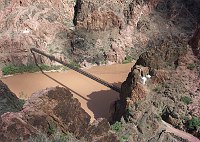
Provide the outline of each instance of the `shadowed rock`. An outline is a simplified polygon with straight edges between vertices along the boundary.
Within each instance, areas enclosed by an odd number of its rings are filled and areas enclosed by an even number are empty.
[[[90,124],[90,116],[82,109],[80,104],[77,99],[73,98],[72,94],[67,90],[63,88],[59,87],[49,88],[33,94],[24,105],[23,110],[17,113],[11,113],[9,112],[1,116],[0,127],[1,125],[0,136],[5,142],[9,141],[10,142],[29,140],[30,136],[34,137],[40,133],[44,133],[45,135],[50,136],[58,131],[67,134],[68,132],[72,134],[77,138],[86,141],[93,141],[97,140],[102,141],[117,141],[116,137],[113,133],[109,132],[110,127],[108,122],[104,119],[97,120],[92,124]],[[12,135],[12,137],[9,136]]]
[[[187,53],[186,47],[172,47],[172,45],[170,45],[169,41],[167,41],[156,48],[150,49],[146,52],[145,52],[139,56],[139,58],[136,63],[136,65],[141,65],[147,67],[149,67],[153,69],[158,69],[171,68],[175,68],[177,66],[179,57]]]
[[[162,142],[171,141],[177,141],[181,140],[186,141],[192,141],[189,137],[188,139],[177,137],[177,134],[171,134],[165,131],[166,129],[161,122],[161,119],[169,123],[173,126],[183,131],[191,132],[190,133],[199,138],[199,131],[198,129],[191,131],[187,128],[188,122],[187,118],[191,121],[191,112],[187,106],[181,99],[184,96],[190,97],[190,91],[185,84],[187,84],[190,82],[194,82],[193,86],[195,86],[194,80],[198,84],[200,78],[197,77],[192,78],[188,76],[179,76],[180,68],[187,69],[187,61],[184,60],[183,57],[188,57],[191,51],[187,48],[171,48],[167,43],[162,46],[163,47],[150,49],[149,51],[143,53],[139,58],[136,63],[132,68],[125,82],[122,83],[120,96],[120,100],[116,101],[114,106],[115,112],[113,117],[115,121],[122,121],[121,131],[117,132],[120,137],[128,133],[132,133],[126,137],[134,141],[139,141],[137,142],[147,141],[151,142],[158,141]],[[150,74],[151,78],[147,80],[145,84],[140,81],[142,77],[146,76],[146,74]],[[194,81],[185,81],[184,78],[189,78]],[[197,72],[192,72],[196,76]],[[126,123],[123,123],[124,119]]]
[[[193,36],[189,42],[189,44],[192,48],[194,54],[200,59],[200,25],[196,30]]]
[[[8,88],[6,84],[4,84],[0,79],[0,115],[1,115],[6,112],[14,112],[19,111],[22,107],[22,101],[19,100],[14,93],[13,94],[9,88]]]

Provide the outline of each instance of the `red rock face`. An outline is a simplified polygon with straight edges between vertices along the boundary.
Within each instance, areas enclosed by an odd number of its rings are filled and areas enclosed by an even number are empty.
[[[44,0],[14,0],[6,1],[0,0],[0,66],[11,63],[18,65],[19,64],[25,64],[33,62],[30,54],[29,49],[33,47],[42,49],[47,52],[53,54],[59,58],[74,60],[80,62],[87,61],[87,62],[100,64],[109,61],[121,63],[127,56],[137,56],[147,47],[155,47],[153,43],[157,43],[159,39],[171,38],[182,35],[187,36],[188,31],[191,32],[194,27],[194,23],[195,19],[190,16],[186,16],[191,9],[187,7],[184,1],[177,1],[173,3],[169,0],[165,2],[162,0],[137,0],[139,1],[131,0],[126,1],[122,0],[103,0],[99,1],[93,0],[56,0],[52,1]],[[43,57],[41,62],[50,63],[46,59],[45,61]],[[180,14],[176,14],[179,9],[183,10]],[[185,8],[180,8],[182,4]],[[197,6],[195,11],[199,11]],[[184,23],[180,19],[185,20]]]
[[[33,94],[27,101],[20,112],[13,113],[11,112],[4,113],[0,118],[0,136],[2,141],[7,142],[25,141],[29,140],[30,136],[34,137],[34,136],[42,133],[49,136],[56,132],[56,131],[66,133],[72,133],[77,139],[81,138],[87,141],[97,141],[116,142],[117,140],[115,135],[109,131],[110,127],[106,119],[101,119],[97,120],[90,124],[90,116],[81,108],[80,104],[77,99],[73,98],[72,94],[68,90],[58,87],[53,88],[49,88]]]
[[[31,59],[29,49],[32,47],[40,48],[45,50],[48,52],[50,49],[52,52],[56,50],[61,53],[63,47],[67,45],[67,37],[64,41],[63,38],[68,32],[67,31],[72,25],[74,11],[74,7],[75,3],[74,0],[65,1],[61,0],[52,1],[38,0],[35,1],[31,0],[25,1],[27,0],[17,0],[5,1],[1,0],[0,3],[1,7],[0,8],[0,59],[2,63],[6,64],[10,63],[17,64],[27,64]]]
[[[23,119],[21,114],[13,113],[7,113],[3,115],[2,115],[0,119],[0,123],[1,129],[0,131],[1,141],[7,142],[22,141],[28,140],[31,135],[33,136],[37,133],[39,133],[37,129],[36,129],[25,121]]]
[[[188,31],[185,27],[193,28],[194,26],[191,21],[196,21],[190,17],[191,18],[186,18],[184,13],[188,13],[188,9],[186,2],[180,1],[173,2],[170,0],[165,1],[161,0],[149,0],[145,1],[141,0],[136,1],[134,0],[127,1],[105,0],[101,1],[89,0],[78,0],[75,9],[75,17],[74,21],[76,28],[75,27],[76,34],[73,39],[72,47],[74,48],[73,52],[76,56],[82,54],[84,59],[89,62],[97,62],[103,60],[116,62],[121,63],[125,59],[127,55],[132,56],[138,56],[142,51],[146,47],[151,47],[160,46],[160,44],[156,44],[161,41],[170,39],[175,44],[177,43],[176,38],[182,35],[187,36]],[[177,15],[175,11],[178,11],[181,7],[181,5],[184,6],[184,11]],[[181,19],[188,20],[188,22],[181,22],[180,23]],[[172,23],[168,22],[172,20]]]
[[[150,13],[150,3],[136,3],[132,1],[127,2],[123,1],[110,0],[108,1],[93,1],[89,0],[83,1],[79,0],[77,4],[76,9],[75,21],[77,35],[81,37],[87,36],[84,39],[84,44],[80,45],[86,48],[91,48],[90,52],[94,52],[93,54],[98,57],[100,56],[101,60],[103,59],[109,61],[121,63],[125,59],[126,55],[126,50],[130,50],[134,45],[137,41],[141,41],[143,44],[147,44],[148,40],[147,36],[143,34],[137,35],[135,32],[137,24],[141,17]],[[90,60],[91,54],[84,51],[80,51],[76,45],[77,42],[75,42],[74,46],[75,49],[74,54],[81,54],[85,55],[89,54],[89,57],[87,56],[84,58]],[[75,35],[74,41],[78,41],[78,37],[77,39]],[[92,39],[92,41],[89,40]],[[92,50],[97,50],[95,51]]]

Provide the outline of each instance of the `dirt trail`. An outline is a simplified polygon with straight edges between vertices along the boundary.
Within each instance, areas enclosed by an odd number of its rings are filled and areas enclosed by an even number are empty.
[[[67,70],[69,71],[64,72],[44,73],[46,74],[38,73],[26,73],[0,79],[5,83],[6,83],[11,90],[20,98],[26,99],[33,93],[37,91],[48,87],[57,86],[63,86],[70,89],[73,93],[75,98],[77,98],[80,102],[82,107],[91,115],[92,119],[102,117],[109,118],[109,110],[111,102],[117,100],[119,96],[118,93],[80,74],[72,70]],[[120,86],[122,82],[127,78],[128,73],[133,65],[133,62],[128,64],[118,64],[107,66],[93,67],[87,70],[88,72],[109,82],[109,83],[113,83]]]
[[[180,137],[189,141],[190,142],[200,142],[200,140],[192,135],[183,131],[176,129],[171,125],[167,123],[164,121],[162,121],[166,128],[166,132],[172,133]]]

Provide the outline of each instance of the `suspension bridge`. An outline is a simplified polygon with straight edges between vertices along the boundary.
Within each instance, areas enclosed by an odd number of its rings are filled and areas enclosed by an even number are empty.
[[[30,50],[33,55],[36,65],[38,65],[37,60],[35,53],[39,54],[48,58],[52,61],[58,62],[59,63],[79,73],[99,83],[119,93],[121,92],[121,89],[118,87],[110,83],[95,76],[85,71],[70,64],[65,61],[60,60],[62,59],[57,59],[55,56],[51,55],[48,54],[43,51],[40,50],[36,48],[31,48]]]

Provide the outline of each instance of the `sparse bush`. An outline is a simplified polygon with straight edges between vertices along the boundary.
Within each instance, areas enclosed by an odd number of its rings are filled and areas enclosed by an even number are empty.
[[[119,121],[115,122],[112,126],[111,124],[111,129],[116,132],[119,132],[121,130],[122,126],[122,122],[117,122]]]
[[[131,56],[127,56],[123,62],[121,63],[126,64],[132,62],[133,58]]]
[[[158,121],[161,121],[162,119],[160,115],[156,114],[155,117]]]
[[[130,135],[124,135],[120,137],[120,142],[127,142],[128,139]]]
[[[22,91],[20,92],[19,93],[19,98],[24,99],[26,99],[28,95],[26,94]]]
[[[56,129],[52,123],[49,123],[49,128],[48,126],[47,134],[50,135],[54,134],[56,131]]]
[[[187,69],[193,70],[196,66],[194,66],[196,65],[191,63],[187,65]]]
[[[80,65],[77,63],[73,61],[72,60],[69,64],[72,66],[79,68],[80,68]]]
[[[192,117],[192,119],[188,121],[188,128],[191,130],[197,130],[198,127],[200,127],[200,118],[196,117]]]
[[[190,97],[186,96],[182,96],[181,99],[181,101],[188,105],[189,104],[193,103],[192,102],[192,99]]]
[[[25,100],[21,99],[19,99],[19,107],[22,108],[23,108],[24,103],[25,105]]]
[[[7,75],[19,73],[29,72],[33,73],[31,72],[37,72],[41,70],[34,64],[30,64],[32,65],[23,65],[19,66],[9,65],[3,68],[2,71],[4,75]],[[46,71],[53,70],[57,70],[62,68],[62,66],[50,66],[43,64],[38,65],[42,68],[41,69]]]

